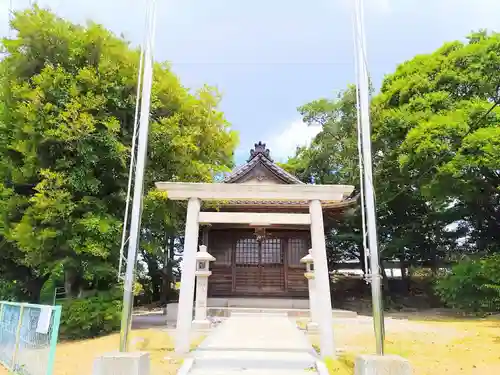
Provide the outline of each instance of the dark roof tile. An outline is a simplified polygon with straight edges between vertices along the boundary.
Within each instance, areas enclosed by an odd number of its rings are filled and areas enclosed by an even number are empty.
[[[225,183],[234,183],[254,169],[257,165],[261,164],[283,181],[289,184],[304,184],[303,182],[274,163],[270,156],[270,152],[266,147],[265,143],[260,142],[255,144],[255,148],[250,151],[250,157],[247,162],[247,163],[233,170],[223,181]]]

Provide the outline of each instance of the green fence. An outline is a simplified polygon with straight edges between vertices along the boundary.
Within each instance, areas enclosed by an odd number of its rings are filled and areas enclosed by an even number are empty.
[[[38,305],[22,303],[16,303],[0,301],[0,361],[8,370],[21,375],[52,375],[61,314],[61,306]]]

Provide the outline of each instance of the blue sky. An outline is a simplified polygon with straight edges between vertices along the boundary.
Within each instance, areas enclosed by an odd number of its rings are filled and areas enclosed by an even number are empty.
[[[351,0],[157,0],[156,60],[169,60],[184,85],[195,89],[205,83],[217,86],[223,95],[221,107],[234,129],[239,130],[241,142],[236,157],[238,162],[243,162],[254,142],[261,140],[267,143],[275,159],[282,160],[291,155],[297,145],[309,142],[319,129],[306,128],[295,108],[313,99],[332,96],[354,80],[351,15]],[[470,31],[485,28],[500,31],[500,0],[365,0],[365,11],[369,70],[377,88],[385,75],[392,72],[398,64],[418,54],[432,51],[446,41],[461,39]],[[39,4],[74,22],[82,23],[89,19],[101,23],[116,33],[122,34],[135,45],[141,40],[143,21],[143,0],[38,0]],[[8,35],[7,27],[9,0],[0,0],[0,35]],[[15,9],[29,6],[30,0],[11,0]]]

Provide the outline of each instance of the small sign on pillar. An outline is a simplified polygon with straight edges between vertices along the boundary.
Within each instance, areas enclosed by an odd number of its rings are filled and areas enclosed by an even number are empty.
[[[216,260],[212,255],[207,252],[207,248],[205,245],[201,245],[196,255],[196,290],[195,313],[195,317],[192,324],[195,329],[206,329],[210,328],[210,322],[207,318],[207,300],[208,278],[211,274],[209,267],[209,263]]]
[[[318,310],[317,305],[318,303],[316,294],[316,290],[314,270],[314,260],[312,254],[312,249],[310,249],[308,254],[301,259],[301,263],[305,263],[306,267],[306,271],[304,275],[308,280],[309,299],[310,319],[307,325],[307,331],[317,331],[319,326],[318,325]]]

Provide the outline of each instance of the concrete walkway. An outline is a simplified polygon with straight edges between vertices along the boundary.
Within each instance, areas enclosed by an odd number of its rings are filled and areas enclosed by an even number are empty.
[[[300,332],[285,314],[259,314],[235,313],[212,332],[193,354],[194,364],[189,374],[198,375],[224,375],[235,374],[256,375],[273,374],[277,375],[286,374],[294,375],[315,373],[315,359],[314,351],[304,334]]]

